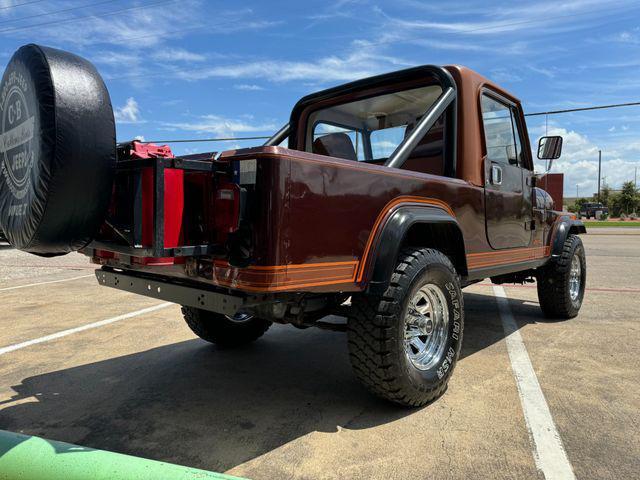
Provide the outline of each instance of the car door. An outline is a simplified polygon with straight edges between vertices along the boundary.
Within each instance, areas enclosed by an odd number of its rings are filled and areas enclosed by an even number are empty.
[[[501,249],[528,246],[531,240],[532,216],[531,194],[529,185],[532,173],[527,167],[526,154],[522,150],[522,140],[516,107],[513,103],[496,93],[486,90],[482,94],[481,103],[486,155],[484,160],[485,170],[485,211],[487,238],[492,248]]]

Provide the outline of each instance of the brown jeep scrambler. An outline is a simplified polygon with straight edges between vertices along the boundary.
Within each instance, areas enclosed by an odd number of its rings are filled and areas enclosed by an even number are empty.
[[[257,340],[273,322],[346,331],[354,373],[371,392],[401,405],[420,406],[443,394],[461,348],[464,317],[462,288],[489,277],[495,283],[537,281],[540,306],[547,317],[570,318],[578,314],[583,298],[586,274],[585,251],[578,235],[586,229],[572,214],[556,211],[550,196],[538,187],[522,108],[517,98],[473,71],[459,66],[422,66],[353,82],[304,97],[295,105],[288,124],[261,147],[178,157],[167,147],[135,142],[116,144],[113,112],[107,89],[93,66],[78,56],[30,44],[14,53],[0,85],[1,132],[0,227],[16,248],[46,257],[80,250],[98,264],[97,279],[103,285],[181,304],[186,323],[199,337],[222,346],[236,346]],[[558,159],[562,143],[560,136],[541,138],[537,158]],[[346,325],[322,319],[332,313],[347,318]]]

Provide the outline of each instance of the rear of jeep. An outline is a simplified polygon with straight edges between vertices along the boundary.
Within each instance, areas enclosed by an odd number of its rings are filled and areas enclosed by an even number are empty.
[[[522,272],[527,278],[550,261],[544,247],[534,247],[507,257],[488,246],[485,222],[485,168],[480,157],[479,127],[457,121],[467,90],[460,87],[461,69],[426,66],[358,81],[303,98],[294,108],[290,123],[263,146],[250,149],[176,157],[168,147],[129,142],[116,145],[113,117],[107,91],[95,69],[78,57],[55,50],[28,45],[11,60],[2,84],[2,102],[22,102],[23,121],[2,128],[4,151],[11,158],[31,158],[30,163],[3,162],[4,182],[0,188],[0,224],[16,247],[45,257],[80,250],[102,267],[95,273],[100,284],[181,304],[187,325],[201,338],[221,346],[240,346],[259,338],[273,322],[348,331],[350,354],[356,376],[375,394],[402,405],[419,406],[443,394],[461,349],[464,314],[461,287],[487,277]],[[86,78],[82,100],[66,79],[71,68]],[[546,222],[539,241],[549,242],[553,235],[555,218],[542,211]],[[347,324],[324,319],[332,314],[348,317]]]
[[[103,285],[182,304],[186,322],[199,337],[222,346],[247,344],[262,335],[274,321],[304,328],[311,326],[348,332],[350,353],[356,375],[373,392],[403,405],[422,405],[443,393],[461,347],[463,316],[460,276],[467,273],[463,233],[452,209],[466,208],[470,195],[481,205],[481,190],[455,178],[455,85],[450,75],[441,67],[423,67],[358,82],[303,98],[294,109],[290,125],[262,147],[177,158],[166,148],[135,142],[119,145],[112,203],[98,238],[81,250],[103,267],[96,274]],[[347,324],[324,319],[332,313],[348,317]],[[289,149],[279,146],[287,136]],[[480,211],[474,221],[483,223]],[[394,161],[396,173],[388,167]],[[480,228],[468,222],[466,228]]]

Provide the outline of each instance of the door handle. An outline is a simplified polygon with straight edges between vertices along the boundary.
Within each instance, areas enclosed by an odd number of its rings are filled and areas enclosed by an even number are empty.
[[[491,170],[491,183],[494,185],[501,185],[503,180],[503,174],[502,169],[500,166],[496,165],[492,165]]]

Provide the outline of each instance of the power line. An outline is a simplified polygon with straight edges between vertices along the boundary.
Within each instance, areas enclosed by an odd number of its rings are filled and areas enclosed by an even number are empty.
[[[527,20],[522,20],[514,22],[506,22],[493,25],[464,30],[449,31],[441,32],[442,35],[458,35],[478,32],[495,28],[501,28],[525,24],[536,23],[548,20],[548,16],[544,17],[539,17]],[[424,38],[413,36],[415,37],[398,38],[373,42],[363,41],[362,47],[367,47],[376,46],[399,43],[409,43],[417,41],[424,40]],[[583,12],[554,16],[554,19],[592,14],[606,11],[611,13],[612,8],[604,9],[600,8]],[[148,74],[141,74],[137,73],[135,74],[115,76],[111,79],[115,81],[120,80],[124,80],[148,76]],[[636,3],[630,7],[627,5],[617,9],[628,10],[637,9],[640,5]],[[344,53],[352,49],[352,47],[333,50],[334,53],[339,52]],[[254,62],[241,62],[234,67],[251,65]],[[202,70],[192,70],[195,75]],[[146,35],[141,38],[152,36],[153,35]],[[191,28],[196,29],[201,27],[199,27]]]
[[[640,106],[640,102],[628,102],[630,103],[625,103],[605,105],[585,107],[569,109],[549,111],[545,112],[538,112],[525,114],[525,116],[534,116],[549,115],[566,113],[582,111],[586,111],[604,109],[623,107],[630,106]]]
[[[0,34],[4,33],[17,31],[55,24],[69,23],[89,18],[99,18],[119,14],[123,12],[148,8],[178,1],[176,0],[165,0],[153,3],[131,7],[124,8],[100,14],[93,14],[75,17],[68,19],[45,22],[0,30]]]
[[[55,15],[68,12],[73,11],[80,9],[91,7],[114,2],[119,0],[105,0],[91,4],[87,4],[80,6],[72,7],[60,10],[31,15],[18,18],[15,18],[2,21],[0,23],[1,24],[17,22],[24,20],[29,20],[35,18],[52,15]]]
[[[196,139],[155,140],[140,142],[141,143],[191,143],[206,142],[229,141],[258,140],[272,138],[269,136],[254,136],[252,137],[230,137],[218,138]],[[640,106],[640,102],[631,102],[627,103],[604,105],[585,107],[579,108],[530,113],[524,116],[534,116],[560,114],[581,111],[588,111],[592,110],[616,108],[630,106]]]
[[[157,140],[141,141],[138,143],[186,143],[207,142],[230,141],[255,140],[268,139],[272,136],[253,136],[251,137],[239,137],[217,138],[195,139],[185,139],[163,140]]]
[[[0,10],[4,10],[16,8],[22,6],[24,6],[43,2],[44,0],[31,0],[33,1],[23,2],[23,3],[0,7]]]
[[[136,40],[154,37],[158,39],[162,38],[168,35],[182,33],[186,31],[190,31],[207,28],[212,29],[210,28],[233,24],[242,19],[239,16],[238,18],[225,20],[224,22],[203,24],[174,30],[168,30],[142,35],[127,36],[121,37],[117,37],[117,41],[128,40]],[[148,74],[135,74],[135,76],[144,76]],[[125,76],[123,77],[116,77],[119,78],[131,78],[131,76]]]

